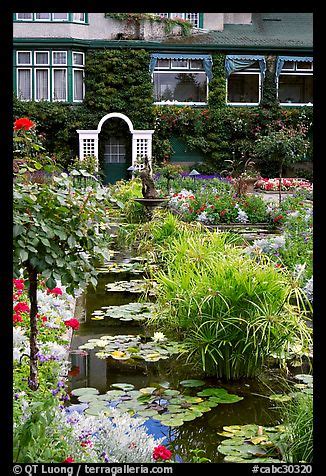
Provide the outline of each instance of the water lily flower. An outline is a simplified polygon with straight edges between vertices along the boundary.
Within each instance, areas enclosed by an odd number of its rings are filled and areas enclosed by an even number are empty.
[[[166,335],[165,337],[164,333],[160,332],[154,332],[153,339],[154,342],[161,342],[165,340],[166,340]]]

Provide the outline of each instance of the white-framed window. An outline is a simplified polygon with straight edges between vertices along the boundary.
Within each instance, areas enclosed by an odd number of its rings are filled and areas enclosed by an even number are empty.
[[[167,59],[165,60],[159,59],[153,72],[154,100],[155,104],[176,104],[203,105],[207,104],[208,92],[208,79],[204,69],[203,60],[196,60],[195,65],[190,59]],[[162,67],[162,60],[164,62]]]
[[[32,69],[30,68],[17,68],[17,96],[20,100],[25,101],[30,101],[32,98]]]
[[[24,101],[28,101],[32,100],[39,101],[43,100],[56,102],[60,101],[65,102],[83,102],[85,92],[84,83],[84,75],[85,53],[80,51],[62,50],[57,49],[48,51],[36,50],[19,50],[15,52],[14,61],[15,65],[14,72],[14,77],[15,91],[18,98]]]
[[[52,51],[52,64],[55,65],[67,65],[67,51]]]
[[[84,71],[81,69],[73,69],[73,101],[75,102],[79,102],[83,101],[84,95]]]
[[[36,20],[34,21],[51,21],[51,13],[35,13],[34,19]]]
[[[17,20],[26,21],[32,21],[33,19],[33,13],[16,13],[16,18]]]
[[[177,19],[175,18],[186,20],[192,23],[193,26],[197,28],[199,27],[199,22],[200,16],[199,18],[200,13],[157,13],[155,14],[165,18]]]
[[[82,23],[86,23],[86,13],[14,13],[14,21],[25,21],[46,22],[67,22]]]
[[[126,163],[126,144],[123,138],[115,137],[111,136],[105,144],[104,159],[105,164],[113,163]]]
[[[81,52],[74,52],[72,53],[73,57],[73,66],[84,66],[85,62],[85,54]]]
[[[313,62],[305,61],[285,61],[277,81],[277,96],[282,106],[294,106],[313,105]]]
[[[68,21],[68,13],[52,13],[52,20],[59,21]]]
[[[16,54],[16,61],[17,65],[31,65],[32,63],[32,55],[30,51],[17,51]]]
[[[34,55],[34,64],[37,65],[49,65],[49,51],[35,51]]]
[[[55,101],[67,101],[67,69],[65,68],[53,68],[52,71],[52,100]]]
[[[79,22],[84,23],[85,21],[85,13],[73,13],[73,21],[75,22]]]
[[[230,74],[227,80],[226,91],[226,103],[229,105],[258,105],[261,100],[261,89],[262,87],[261,74],[258,61],[251,66],[241,71]]]
[[[35,101],[39,101],[44,100],[48,101],[50,98],[50,86],[49,75],[50,71],[49,68],[35,68],[34,71],[34,80],[35,88],[34,95]]]

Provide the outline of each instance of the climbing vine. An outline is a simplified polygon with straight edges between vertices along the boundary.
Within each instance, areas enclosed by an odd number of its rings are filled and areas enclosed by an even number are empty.
[[[181,32],[182,36],[188,36],[192,30],[193,26],[191,22],[181,18],[170,18],[162,17],[157,14],[151,13],[105,13],[105,17],[127,22],[127,24],[132,24],[139,25],[141,21],[145,21],[160,23],[164,25],[164,33],[168,34],[172,33],[173,29],[177,26],[181,27]]]
[[[213,54],[213,76],[209,84],[208,106],[199,108],[186,106],[154,106],[153,101],[153,88],[149,71],[150,52],[140,49],[126,49],[121,50],[103,49],[99,50],[89,50],[86,56],[85,77],[86,96],[83,104],[71,105],[62,103],[36,102],[24,102],[14,99],[14,118],[28,116],[39,125],[39,130],[44,136],[46,149],[56,156],[56,161],[67,168],[69,164],[78,154],[78,140],[77,129],[94,129],[102,117],[111,112],[121,112],[128,116],[136,129],[156,129],[153,138],[153,156],[159,162],[172,158],[174,151],[170,139],[175,137],[184,142],[188,149],[198,151],[198,156],[203,157],[204,165],[195,167],[205,172],[225,169],[225,159],[237,159],[252,158],[253,146],[258,134],[265,134],[283,127],[296,127],[303,123],[308,129],[307,135],[312,143],[312,108],[307,107],[293,108],[278,107],[274,77],[275,57],[267,57],[267,69],[263,89],[262,105],[258,107],[236,107],[226,106],[226,81],[224,65],[225,54]],[[102,137],[118,134],[121,122],[110,121],[105,126]],[[266,164],[264,172],[267,176],[275,175],[275,171]],[[103,144],[100,139],[100,153],[103,153]],[[307,158],[311,157],[311,151],[307,152]]]

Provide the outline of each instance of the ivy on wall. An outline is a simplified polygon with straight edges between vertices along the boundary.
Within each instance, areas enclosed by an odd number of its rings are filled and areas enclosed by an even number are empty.
[[[293,108],[278,107],[274,77],[275,58],[267,57],[267,69],[263,89],[262,105],[258,107],[233,107],[225,105],[226,89],[226,80],[224,66],[225,54],[213,54],[213,77],[209,85],[208,106],[203,108],[172,106],[153,106],[153,90],[149,71],[150,53],[144,50],[123,49],[119,50],[103,49],[105,50],[91,50],[87,53],[85,71],[86,96],[83,104],[75,105],[60,103],[14,101],[14,117],[28,116],[39,124],[39,131],[45,134],[45,144],[48,150],[54,154],[64,167],[78,154],[78,140],[77,129],[94,129],[103,116],[111,112],[121,112],[128,116],[136,129],[156,129],[153,138],[153,156],[159,162],[172,156],[174,152],[168,139],[173,136],[183,140],[189,149],[200,151],[204,157],[207,171],[220,171],[225,168],[224,160],[251,157],[257,134],[265,134],[272,130],[278,130],[284,126],[294,126],[303,122],[309,129],[309,137],[312,141],[312,108],[307,107]],[[120,124],[107,122],[103,136],[117,135]],[[264,175],[274,175],[274,170],[267,168]],[[100,152],[103,149],[100,141]]]

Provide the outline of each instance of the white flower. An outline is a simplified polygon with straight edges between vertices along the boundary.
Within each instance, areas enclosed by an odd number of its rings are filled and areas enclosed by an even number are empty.
[[[19,348],[25,346],[28,340],[26,336],[25,335],[25,330],[18,327],[13,327],[13,347],[15,347]]]
[[[22,354],[20,350],[18,349],[20,348],[14,347],[13,350],[13,358],[14,362],[15,360],[19,361],[21,357]]]
[[[238,214],[236,218],[236,221],[242,223],[248,223],[249,221],[248,214],[239,207],[235,207],[238,208]]]
[[[63,346],[54,342],[48,342],[40,346],[40,350],[43,355],[50,356],[54,358],[56,360],[65,360],[67,356],[67,349]]]
[[[164,333],[160,332],[154,332],[153,339],[154,342],[160,342],[166,340],[166,335],[165,337]]]

